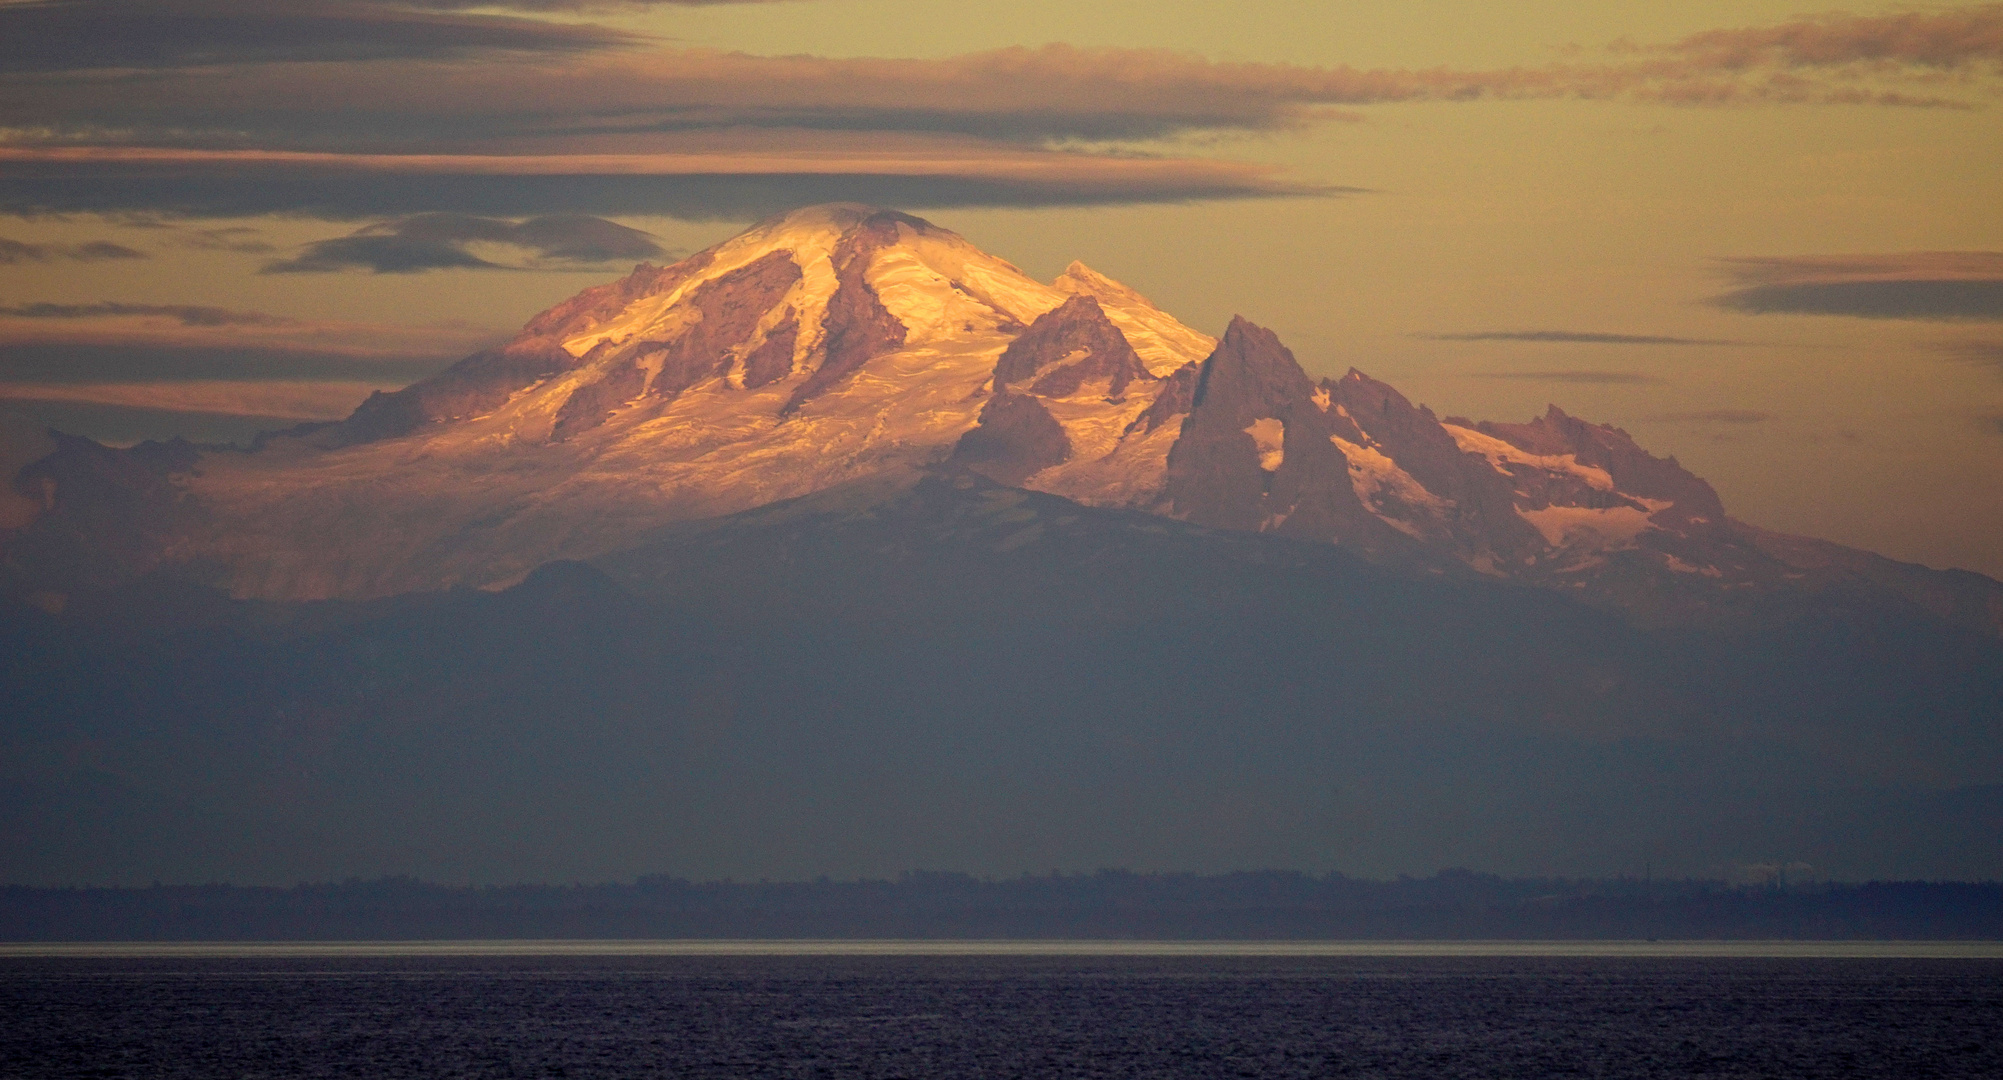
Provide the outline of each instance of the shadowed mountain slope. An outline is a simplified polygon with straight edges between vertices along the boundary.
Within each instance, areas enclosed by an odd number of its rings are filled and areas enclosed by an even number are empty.
[[[1118,866],[1207,870],[1273,865],[1380,875],[1461,864],[1514,873],[1716,873],[1742,863],[1804,862],[1824,876],[1991,877],[2003,872],[1996,827],[2003,824],[2003,647],[1934,620],[1802,598],[1757,631],[1646,630],[1548,591],[1460,575],[1395,574],[1324,543],[1204,527],[1002,487],[970,473],[888,475],[712,521],[679,525],[595,564],[555,563],[498,594],[465,590],[360,603],[242,602],[156,578],[111,594],[80,593],[61,617],[16,604],[0,618],[0,693],[19,705],[4,728],[4,878],[12,881],[289,880],[398,872],[475,881],[615,879],[665,869],[698,877],[887,874],[918,866],[991,873]]]

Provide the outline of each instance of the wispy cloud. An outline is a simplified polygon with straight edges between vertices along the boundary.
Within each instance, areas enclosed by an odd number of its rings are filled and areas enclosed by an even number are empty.
[[[30,303],[0,307],[0,402],[113,408],[144,413],[168,413],[297,421],[343,417],[373,390],[398,388],[430,375],[501,335],[465,325],[410,326],[313,320],[195,305],[145,304],[106,301],[86,304]]]
[[[348,62],[385,59],[453,57],[492,52],[575,52],[632,44],[635,36],[601,27],[464,11],[473,3],[399,3],[394,0],[45,0],[0,4],[0,73],[185,68],[261,62]],[[477,6],[550,9],[577,6],[498,3]]]
[[[258,312],[238,311],[211,306],[140,304],[107,301],[82,304],[40,302],[16,305],[0,305],[0,316],[30,319],[89,319],[128,316],[164,316],[175,320],[185,327],[259,326],[291,325],[296,321]]]
[[[348,236],[312,243],[298,256],[266,264],[263,273],[313,273],[359,268],[379,273],[405,273],[448,268],[491,269],[515,268],[519,263],[496,262],[475,253],[474,244],[499,246],[517,254],[527,254],[534,268],[590,267],[610,261],[663,257],[667,254],[650,234],[585,214],[546,216],[519,222],[464,214],[432,213],[367,226]]]
[[[0,307],[0,379],[58,379],[63,366],[84,363],[77,349],[97,349],[176,357],[175,363],[196,363],[203,352],[226,357],[245,350],[259,356],[301,355],[345,358],[358,361],[403,361],[415,358],[433,367],[438,359],[460,357],[505,335],[493,329],[454,323],[416,325],[307,319],[197,305],[149,304],[103,301],[91,303],[25,303]],[[25,361],[27,349],[44,349],[47,360]],[[55,364],[30,374],[22,365]]]
[[[1734,409],[1713,409],[1696,411],[1656,413],[1644,418],[1658,423],[1681,424],[1708,424],[1749,425],[1763,423],[1773,419],[1773,414],[1761,411]]]
[[[1991,341],[1971,340],[1938,344],[1936,348],[1959,359],[1993,368],[2003,374],[2003,341]]]
[[[1704,69],[1732,71],[1768,66],[1795,68],[1893,64],[1947,70],[2003,64],[2003,5],[1989,4],[1949,11],[1909,12],[1862,16],[1836,13],[1767,26],[1711,30],[1692,34],[1670,45],[1647,47],[1623,45],[1621,51],[1672,56]]]
[[[0,400],[102,406],[147,411],[290,419],[327,419],[343,415],[373,389],[394,389],[424,377],[502,336],[493,331],[459,324],[417,326],[316,320],[206,306],[105,301],[90,303],[29,303],[0,306]]]
[[[1670,346],[1737,345],[1746,343],[1732,340],[1554,330],[1532,330],[1528,331],[1483,331],[1416,335],[1427,340],[1473,342],[1491,341]]]
[[[184,142],[207,130],[238,146],[246,135],[265,147],[367,149],[419,138],[449,144],[514,137],[745,129],[949,133],[1012,141],[1149,139],[1220,130],[1281,130],[1344,115],[1344,107],[1396,102],[1558,98],[1724,104],[1805,103],[1980,106],[1993,98],[2003,54],[2003,5],[1953,15],[1835,20],[1716,32],[1665,46],[1623,48],[1601,62],[1478,70],[1388,69],[1214,61],[1197,54],[1157,49],[1014,47],[939,58],[761,56],[715,50],[607,47],[507,63],[401,59],[364,63],[264,63],[238,67],[224,80],[203,71],[151,75],[139,97],[131,80],[86,77],[19,80],[0,91],[0,117],[17,117],[22,127],[81,133],[117,127]],[[1849,48],[1726,43],[1807,40],[1821,28]],[[572,32],[578,23],[538,24]]]
[[[1877,319],[1930,320],[2003,320],[2003,252],[1910,252],[1894,253],[1736,259],[1724,260],[1727,271],[1741,286],[1713,299],[1715,305],[1752,314],[1781,313],[1835,315]]]
[[[56,384],[0,383],[0,401],[99,405],[164,412],[253,417],[302,421],[342,419],[373,391],[398,386],[379,382],[230,381],[216,380],[124,383]]]
[[[25,262],[46,262],[56,260],[84,261],[88,262],[148,258],[145,252],[108,241],[93,241],[74,245],[31,243],[0,237],[0,264],[15,264]]]
[[[1357,190],[1288,182],[1273,166],[1209,159],[1078,153],[950,139],[887,136],[844,149],[820,139],[707,140],[684,151],[637,154],[347,154],[252,150],[0,146],[0,213],[138,212],[207,218],[298,212],[336,220],[410,214],[440,205],[489,216],[531,217],[553,206],[602,215],[661,214],[698,220],[755,217],[813,202],[853,201],[910,207],[1087,205],[1353,193]]]
[[[225,226],[221,227],[191,229],[180,232],[174,242],[181,246],[200,250],[225,251],[243,254],[269,254],[276,250],[276,246],[263,239],[261,230],[247,226]]]
[[[1549,370],[1516,372],[1474,372],[1471,377],[1491,379],[1514,380],[1583,385],[1640,385],[1659,384],[1666,381],[1656,376],[1631,372],[1599,370]]]

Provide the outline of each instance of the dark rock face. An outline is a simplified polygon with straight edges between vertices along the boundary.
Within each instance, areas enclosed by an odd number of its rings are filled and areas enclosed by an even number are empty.
[[[640,395],[646,385],[646,369],[635,359],[617,361],[598,381],[583,385],[573,392],[558,411],[552,426],[550,441],[561,442],[602,425],[612,410]]]
[[[1108,379],[1108,397],[1120,398],[1132,381],[1153,379],[1123,334],[1105,316],[1096,298],[1078,295],[1036,319],[1026,331],[1008,346],[998,361],[994,375],[996,390],[1028,382],[1031,393],[1060,398],[1076,393],[1088,380]]]
[[[1381,492],[1376,503],[1378,510],[1411,522],[1431,541],[1449,543],[1464,557],[1490,552],[1511,559],[1543,549],[1542,536],[1515,512],[1516,490],[1509,479],[1496,471],[1486,459],[1465,453],[1428,408],[1415,406],[1392,386],[1351,369],[1341,380],[1324,380],[1317,391],[1327,396],[1336,426],[1356,432],[1342,437],[1381,452],[1443,503],[1424,509],[1404,503],[1396,492]]]
[[[930,227],[920,219],[888,211],[871,215],[842,238],[832,255],[838,285],[830,300],[824,322],[826,329],[825,355],[816,371],[797,388],[781,411],[783,416],[797,411],[802,405],[842,382],[872,358],[895,350],[905,342],[907,328],[884,307],[872,286],[865,279],[865,273],[876,253],[897,242],[899,223],[922,229]]]
[[[706,284],[692,296],[690,302],[701,314],[701,320],[663,348],[658,372],[648,390],[651,395],[671,397],[705,379],[722,374],[730,365],[732,350],[748,341],[759,322],[801,278],[801,271],[788,252],[775,252]],[[644,345],[635,351],[651,360],[652,350]]]
[[[1123,434],[1152,431],[1179,416],[1187,415],[1193,407],[1196,387],[1202,365],[1191,363],[1178,368],[1163,380],[1150,407],[1132,422]]]
[[[743,367],[743,385],[748,389],[755,389],[783,379],[791,373],[799,329],[797,313],[789,308],[778,325],[769,330],[764,340],[745,356]]]
[[[559,411],[550,437],[558,442],[604,424],[609,411],[641,395],[668,400],[708,378],[720,376],[730,367],[734,350],[749,340],[759,322],[801,278],[801,270],[787,252],[775,252],[704,284],[688,298],[701,317],[683,333],[669,341],[643,340],[619,346],[605,376],[576,390]],[[599,349],[580,359],[580,365],[596,361]]]
[[[1610,425],[1595,425],[1568,415],[1552,404],[1545,415],[1525,424],[1481,423],[1477,429],[1536,455],[1575,455],[1580,464],[1607,470],[1619,492],[1642,498],[1675,502],[1668,516],[1677,525],[1723,522],[1725,514],[1720,500],[1710,485],[1681,467],[1674,458],[1658,459],[1637,446],[1627,433]]]
[[[1311,390],[1306,376],[1275,335],[1240,318],[1233,321],[1213,354],[1200,367],[1190,411],[1168,459],[1165,491],[1173,515],[1202,525],[1258,531],[1267,522],[1266,497],[1272,477],[1261,468],[1260,447],[1246,429],[1265,416],[1284,420],[1294,398],[1305,400]]]
[[[1017,484],[1038,471],[1068,460],[1072,451],[1066,433],[1044,405],[1034,397],[1002,391],[995,394],[984,407],[976,427],[966,432],[961,438],[950,461],[1004,484]]]
[[[1409,547],[1406,539],[1370,514],[1357,499],[1349,480],[1349,462],[1329,439],[1339,422],[1350,432],[1354,427],[1316,404],[1314,387],[1291,354],[1270,331],[1236,318],[1198,376],[1191,411],[1169,456],[1166,492],[1171,514],[1200,524],[1343,542],[1373,553]],[[1268,454],[1254,433],[1263,429],[1271,439],[1274,425],[1278,427],[1280,454],[1275,468],[1264,467]]]

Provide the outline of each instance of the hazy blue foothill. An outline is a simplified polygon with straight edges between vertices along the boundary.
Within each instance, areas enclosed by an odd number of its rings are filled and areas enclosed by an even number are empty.
[[[1543,591],[1371,566],[1329,546],[1217,531],[942,475],[835,492],[671,530],[597,564],[552,563],[505,592],[450,591],[367,602],[236,602],[190,584],[149,580],[113,593],[76,592],[59,615],[15,602],[0,617],[0,879],[23,884],[277,883],[402,873],[445,882],[611,881],[664,872],[696,879],[889,876],[918,867],[1000,876],[1109,867],[1215,872],[1270,867],[1382,877],[1459,865],[1510,875],[1729,877],[1748,865],[1793,866],[1798,879],[2003,877],[2003,647],[1992,637],[1838,592],[1750,606],[1704,626],[1653,630]]]

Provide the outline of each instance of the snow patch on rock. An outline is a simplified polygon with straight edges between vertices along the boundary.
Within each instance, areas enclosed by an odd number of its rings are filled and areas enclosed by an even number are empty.
[[[1422,538],[1422,528],[1406,516],[1395,512],[1400,509],[1417,510],[1425,517],[1436,521],[1453,509],[1455,503],[1432,493],[1379,449],[1351,442],[1332,434],[1329,439],[1342,453],[1347,461],[1351,485],[1359,500],[1376,516],[1398,530],[1416,538]]]
[[[1276,472],[1284,462],[1284,447],[1285,425],[1281,419],[1268,417],[1257,419],[1243,431],[1252,437],[1257,447],[1261,469],[1267,472]]]
[[[1632,506],[1619,506],[1600,508],[1565,506],[1549,506],[1540,509],[1528,510],[1518,507],[1517,514],[1539,531],[1550,545],[1558,548],[1583,546],[1605,550],[1618,550],[1633,547],[1637,536],[1655,527],[1650,522],[1651,510]]]
[[[1485,457],[1496,471],[1505,475],[1513,475],[1509,465],[1527,466],[1549,472],[1571,474],[1595,489],[1610,492],[1614,490],[1613,479],[1604,469],[1580,464],[1574,454],[1556,455],[1533,455],[1503,440],[1472,429],[1445,423],[1443,428],[1450,434],[1462,451]]]

